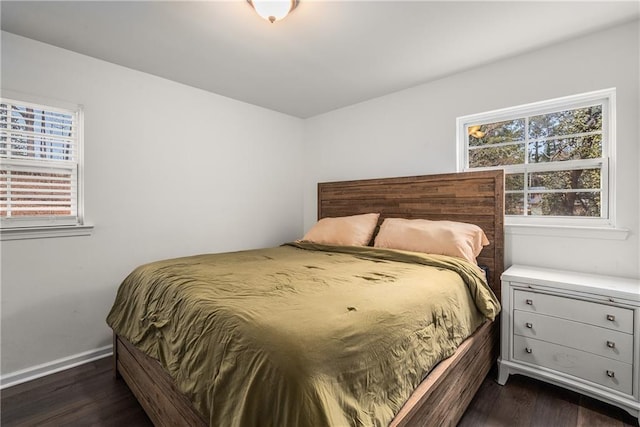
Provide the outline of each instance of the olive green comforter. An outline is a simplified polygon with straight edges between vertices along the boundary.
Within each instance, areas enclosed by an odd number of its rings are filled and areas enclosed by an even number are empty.
[[[298,242],[275,248],[220,254],[194,256],[157,262],[138,267],[123,281],[107,321],[114,331],[152,357],[158,359],[198,411],[215,426],[258,426],[263,427],[386,426],[432,367],[447,356],[486,319],[493,320],[501,307],[477,267],[457,258],[361,247],[332,247]]]

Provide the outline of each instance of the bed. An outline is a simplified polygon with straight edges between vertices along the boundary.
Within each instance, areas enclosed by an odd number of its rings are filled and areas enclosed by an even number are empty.
[[[491,171],[467,173],[324,183],[318,184],[318,219],[379,212],[381,220],[398,217],[412,219],[451,220],[476,224],[483,228],[491,244],[485,247],[477,258],[479,264],[487,267],[489,272],[489,284],[499,299],[499,278],[503,268],[503,173]],[[451,356],[437,364],[409,396],[390,422],[391,426],[426,425],[455,425],[461,416],[497,357],[498,322],[486,321],[468,338],[462,342]],[[124,337],[114,332],[114,366],[116,375],[124,379],[155,425],[186,425],[190,426],[209,425],[196,407],[197,403],[186,397],[158,361],[146,355]],[[301,248],[282,247],[274,250],[281,252],[301,251]],[[340,256],[329,250],[329,254],[334,260]],[[356,311],[357,307],[347,307],[347,311]],[[326,422],[331,425],[340,423]]]

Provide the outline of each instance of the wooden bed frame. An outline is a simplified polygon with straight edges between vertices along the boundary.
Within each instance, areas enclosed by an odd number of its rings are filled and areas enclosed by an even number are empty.
[[[318,184],[318,218],[374,212],[381,212],[380,222],[386,217],[422,218],[438,220],[443,219],[474,223],[482,227],[491,242],[478,257],[479,264],[490,268],[489,282],[496,295],[500,298],[500,276],[503,271],[504,176],[502,170],[464,173],[323,183]],[[455,426],[459,420],[498,356],[499,321],[485,323],[457,349],[454,355],[438,364],[414,392],[390,424],[394,427],[411,426]],[[195,410],[187,398],[182,395],[158,362],[142,353],[125,339],[114,334],[114,370],[116,377],[122,376],[155,426],[204,426],[208,424]]]

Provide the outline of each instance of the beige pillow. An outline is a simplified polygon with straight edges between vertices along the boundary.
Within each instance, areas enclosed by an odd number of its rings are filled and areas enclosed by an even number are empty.
[[[305,235],[302,240],[317,243],[331,245],[358,246],[365,246],[369,244],[378,221],[380,213],[365,214],[341,217],[329,217],[319,220]]]
[[[481,228],[473,224],[449,221],[435,221],[416,219],[386,218],[381,226],[374,243],[375,247],[396,249],[452,256],[465,259],[475,264],[476,259],[483,247],[489,244],[487,237]]]

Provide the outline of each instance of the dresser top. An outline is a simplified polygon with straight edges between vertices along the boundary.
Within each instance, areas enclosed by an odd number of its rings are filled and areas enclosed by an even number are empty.
[[[513,265],[502,274],[502,280],[546,286],[580,292],[584,292],[599,295],[605,295],[637,302],[640,302],[640,279],[622,278],[618,277],[550,269],[521,265]]]

